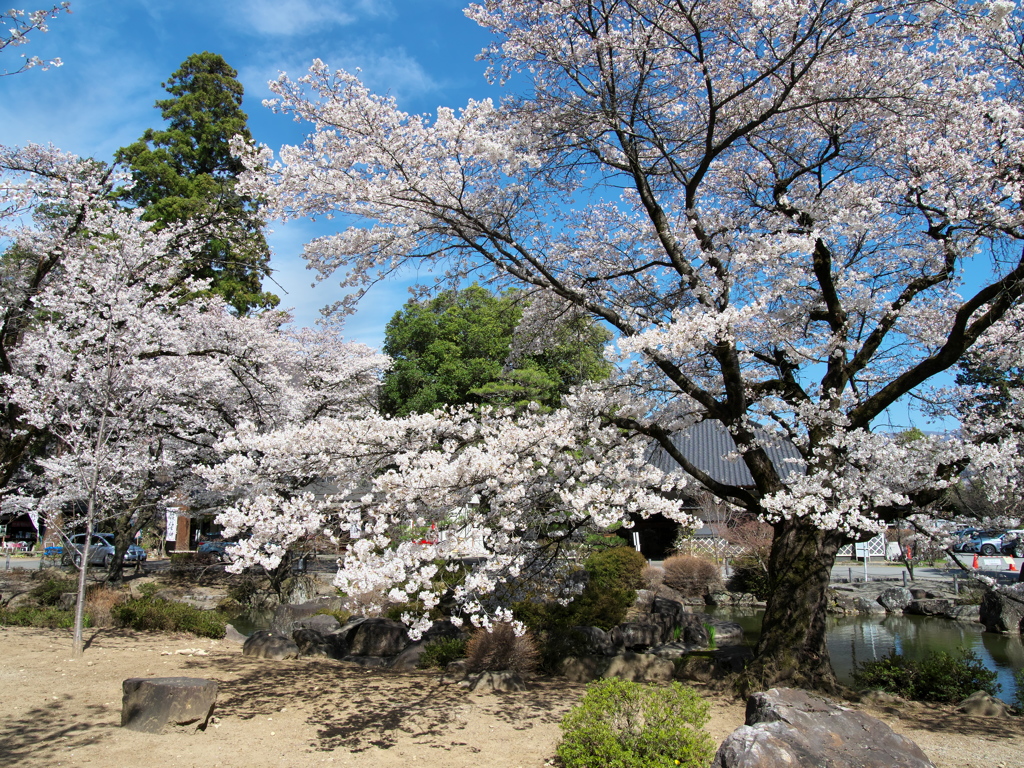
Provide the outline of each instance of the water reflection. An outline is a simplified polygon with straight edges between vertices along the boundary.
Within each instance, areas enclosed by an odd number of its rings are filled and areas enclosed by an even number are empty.
[[[827,641],[833,666],[840,681],[852,686],[852,672],[857,664],[886,657],[892,650],[916,661],[933,651],[955,652],[959,648],[972,649],[986,667],[996,671],[1000,698],[1012,702],[1016,691],[1013,671],[1024,668],[1024,648],[1020,637],[984,632],[981,625],[920,616],[892,615],[888,616],[860,616],[830,617],[827,630]],[[762,611],[734,612],[729,613],[728,618],[741,624],[748,643],[755,645],[759,631]],[[725,612],[719,611],[717,615],[726,618]]]

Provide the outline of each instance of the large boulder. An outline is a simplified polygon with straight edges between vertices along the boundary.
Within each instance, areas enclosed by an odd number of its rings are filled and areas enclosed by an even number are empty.
[[[733,732],[720,746],[712,766],[716,768],[790,768],[796,766],[827,766],[831,768],[936,768],[916,744],[909,739],[892,731],[885,723],[864,713],[841,707],[824,698],[799,689],[776,689],[751,695],[747,705],[746,724]]]
[[[336,659],[342,659],[348,652],[348,645],[332,634],[325,634],[313,628],[300,627],[292,633],[292,639],[298,648],[301,656],[321,656]]]
[[[517,672],[507,670],[486,671],[479,674],[469,685],[471,691],[477,693],[516,692],[526,690],[526,684]]]
[[[924,598],[920,599],[914,599],[904,610],[905,614],[951,618],[954,607],[952,602],[947,599],[933,599]]]
[[[180,677],[162,678],[133,678],[122,681],[123,692],[121,726],[133,730],[152,733],[159,733],[171,727],[193,727],[199,730],[205,729],[215,706],[218,686],[215,681],[198,678]]]
[[[658,624],[650,623],[623,623],[609,631],[608,636],[613,648],[619,651],[637,651],[660,645],[666,638],[666,633],[663,627]]]
[[[561,662],[560,669],[561,673],[570,681],[580,683],[588,683],[601,677],[609,664],[609,658],[605,656],[590,656],[568,657]]]
[[[650,654],[642,654],[627,652],[610,659],[607,666],[601,676],[606,679],[615,678],[637,682],[666,682],[672,679],[675,669],[672,661]]]
[[[885,608],[886,612],[891,613],[902,613],[904,610],[914,599],[912,593],[907,589],[903,587],[891,587],[881,592],[876,601]]]
[[[342,610],[343,599],[336,597],[325,597],[297,604],[281,604],[275,607],[274,614],[270,624],[270,629],[283,634],[290,634],[297,628],[304,626],[315,628],[322,632],[329,632],[337,628],[337,620],[330,616],[325,616],[321,619],[313,619],[316,615],[326,611],[334,612]],[[335,622],[334,626],[328,628],[328,620]]]
[[[413,671],[419,668],[419,662],[426,646],[425,641],[413,642],[391,660],[389,667],[395,671]]]
[[[650,612],[654,623],[662,624],[670,632],[676,627],[682,625],[688,609],[679,601],[663,597],[653,597]]]
[[[988,590],[983,597],[979,611],[979,620],[989,632],[1011,633],[1018,634],[1022,633],[1022,620],[1024,620],[1024,584],[1015,584],[1011,586]]]
[[[970,716],[1007,718],[1012,716],[1012,710],[1005,702],[992,696],[985,691],[979,690],[958,704],[958,710]]]
[[[614,655],[615,649],[608,632],[600,628],[591,626],[575,626],[572,630],[580,642],[581,649],[584,653],[592,655],[603,655],[607,656]]]
[[[353,656],[394,656],[400,653],[410,642],[405,625],[399,622],[381,618],[368,618],[358,624],[349,638],[349,654]]]
[[[279,633],[268,630],[260,630],[253,633],[243,644],[243,655],[258,658],[262,658],[274,660],[282,660],[296,658],[300,655],[300,649],[292,639]]]

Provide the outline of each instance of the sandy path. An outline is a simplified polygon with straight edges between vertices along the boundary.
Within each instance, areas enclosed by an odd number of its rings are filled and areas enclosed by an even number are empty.
[[[153,634],[111,630],[92,630],[84,659],[71,660],[69,631],[10,628],[0,630],[0,766],[85,766],[163,768],[351,766],[386,766],[538,768],[551,762],[559,736],[558,721],[583,693],[583,687],[558,678],[537,680],[525,694],[472,695],[459,686],[440,686],[437,673],[396,674],[367,671],[350,664],[310,659],[270,662],[243,657],[237,644],[182,635]],[[1024,721],[974,719],[952,714],[949,708],[909,705],[875,714],[916,741],[940,768],[1017,768],[1024,753]],[[216,723],[204,733],[143,734],[120,729],[121,681],[129,676],[204,676],[220,683]],[[743,721],[743,703],[712,695],[712,735],[719,741]],[[178,654],[178,650],[204,650],[206,655]]]

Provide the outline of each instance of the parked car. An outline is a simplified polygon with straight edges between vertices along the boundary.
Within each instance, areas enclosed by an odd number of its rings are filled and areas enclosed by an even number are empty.
[[[972,546],[972,538],[984,532],[980,529],[974,528],[964,528],[953,532],[954,542],[951,548],[953,552],[971,552],[976,550],[968,548]]]
[[[1024,557],[1024,543],[1021,539],[1020,532],[1016,531],[991,530],[978,533],[963,543],[962,547],[959,551],[967,553],[976,553],[984,556],[1007,555],[1018,557]]]
[[[1020,530],[1010,530],[1005,532],[1002,538],[1001,551],[1003,555],[1019,558],[1024,558],[1024,531]]]
[[[105,533],[93,534],[89,549],[88,565],[101,565],[105,568],[109,566],[115,552],[114,535]],[[69,544],[63,551],[62,562],[66,565],[73,564],[77,566],[81,563],[82,552],[84,548],[85,534],[79,534],[71,537]],[[146,551],[137,545],[131,544],[124,556],[124,562],[140,564],[146,561]]]
[[[219,562],[225,562],[231,560],[230,556],[226,551],[226,547],[236,542],[227,541],[219,539],[209,539],[200,543],[197,548],[197,552],[201,554],[208,554],[213,555]]]

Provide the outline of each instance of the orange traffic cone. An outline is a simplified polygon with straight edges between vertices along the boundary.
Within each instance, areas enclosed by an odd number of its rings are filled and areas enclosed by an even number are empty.
[[[977,554],[975,554],[973,560],[972,568],[974,569],[978,569],[979,567],[978,558]]]
[[[1012,559],[1011,559],[1009,563],[1008,571],[1012,572],[1016,572],[1017,570],[1014,563]]]

